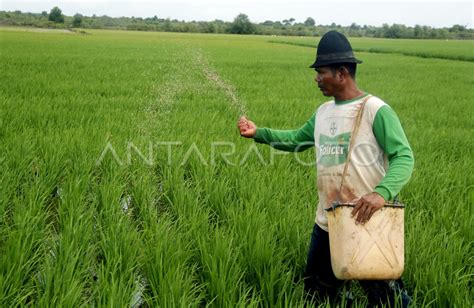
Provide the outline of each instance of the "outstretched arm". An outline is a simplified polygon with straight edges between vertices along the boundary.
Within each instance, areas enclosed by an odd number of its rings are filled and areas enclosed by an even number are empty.
[[[259,128],[251,121],[242,116],[240,119],[238,125],[241,136],[248,138],[254,138],[256,142],[261,143],[268,144],[273,147],[280,150],[292,152],[300,152],[314,146],[314,135],[315,115],[313,114],[311,118],[300,128],[296,130],[278,130],[267,128]]]

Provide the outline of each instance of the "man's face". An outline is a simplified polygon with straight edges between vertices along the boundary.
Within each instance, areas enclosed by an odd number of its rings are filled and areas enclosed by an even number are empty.
[[[339,91],[340,85],[338,81],[338,76],[339,72],[335,72],[329,67],[320,67],[315,69],[317,73],[315,77],[315,81],[316,81],[319,88],[324,96],[333,96]]]

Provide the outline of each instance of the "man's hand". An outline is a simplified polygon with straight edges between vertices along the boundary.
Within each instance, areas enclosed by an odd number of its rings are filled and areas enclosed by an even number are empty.
[[[382,196],[375,192],[367,194],[358,199],[352,200],[355,204],[355,206],[351,214],[353,218],[357,214],[356,220],[356,224],[360,223],[365,224],[372,216],[375,212],[384,206],[386,201]]]
[[[242,136],[248,138],[252,138],[255,136],[257,127],[254,123],[246,118],[247,117],[242,116],[239,120],[237,125],[239,129],[241,137]]]

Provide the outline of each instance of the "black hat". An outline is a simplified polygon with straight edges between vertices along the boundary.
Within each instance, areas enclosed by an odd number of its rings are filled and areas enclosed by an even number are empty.
[[[349,42],[346,37],[342,34],[336,31],[332,30],[323,35],[318,45],[317,49],[316,60],[309,68],[316,68],[332,64],[339,63],[362,63],[362,61],[356,59],[353,53],[352,48]]]

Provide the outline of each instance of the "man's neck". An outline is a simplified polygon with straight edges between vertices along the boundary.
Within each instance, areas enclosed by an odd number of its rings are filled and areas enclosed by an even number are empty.
[[[351,100],[355,98],[359,97],[365,94],[364,92],[359,89],[358,88],[356,85],[354,85],[350,87],[347,87],[338,93],[334,95],[334,98],[336,102],[340,101],[344,101]]]

